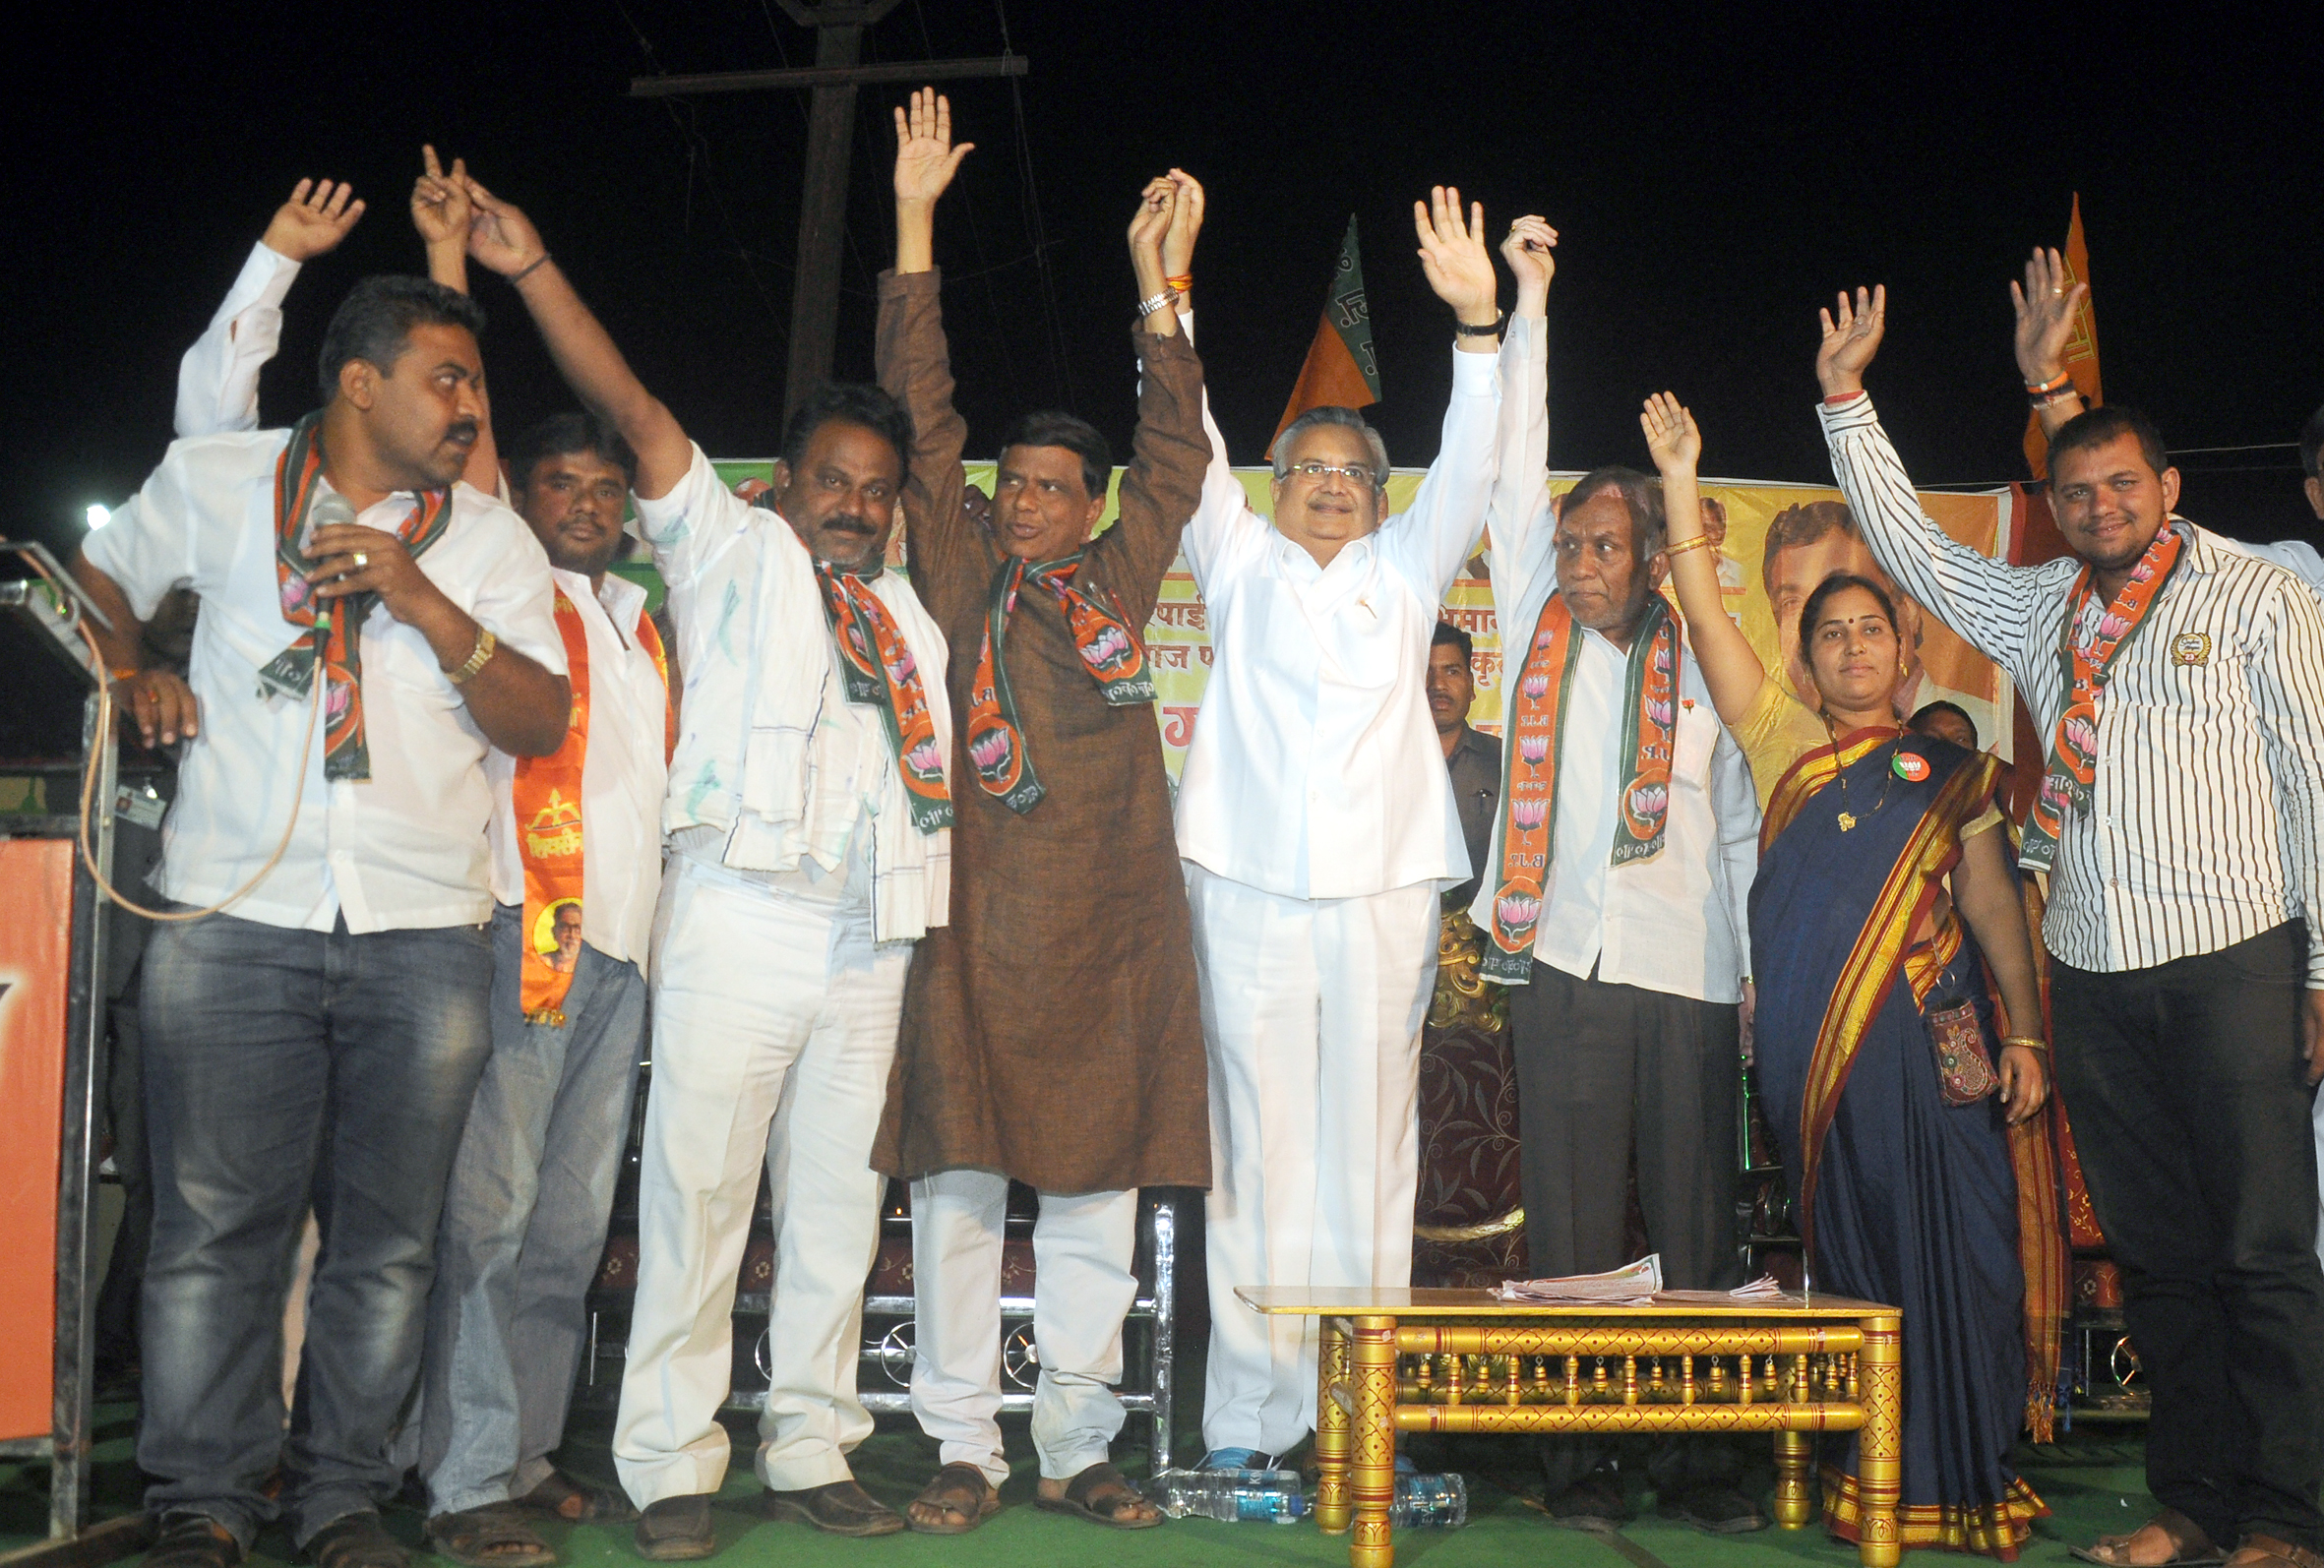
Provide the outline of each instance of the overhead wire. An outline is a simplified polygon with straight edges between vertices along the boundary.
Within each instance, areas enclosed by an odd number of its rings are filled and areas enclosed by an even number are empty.
[[[976,259],[976,270],[951,279],[957,282],[980,280],[985,284],[982,290],[995,338],[1000,348],[1006,384],[1012,388],[1019,385],[1012,335],[1008,330],[993,281],[996,272],[1015,263],[992,264],[982,231],[970,180],[959,181],[962,210],[967,222],[971,247]],[[921,0],[912,0],[913,12],[921,32],[927,59],[938,58]]]
[[[1040,277],[1047,337],[1057,384],[1062,391],[1064,405],[1071,409],[1076,403],[1066,341],[1032,159],[1030,138],[1018,76],[1009,76],[1009,83],[1016,135],[1017,161],[1026,209],[1027,227]],[[994,0],[1005,58],[1014,53],[1006,14],[1005,0]]]

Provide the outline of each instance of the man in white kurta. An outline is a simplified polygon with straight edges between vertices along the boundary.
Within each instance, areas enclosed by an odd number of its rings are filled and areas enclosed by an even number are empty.
[[[635,450],[638,521],[668,586],[684,694],[663,821],[672,851],[656,917],[650,978],[654,1043],[640,1188],[640,1274],[613,1451],[621,1481],[642,1511],[636,1546],[649,1560],[700,1559],[716,1549],[707,1504],[723,1483],[732,1443],[716,1416],[732,1384],[732,1305],[763,1162],[771,1186],[775,1255],[758,1469],[770,1512],[847,1536],[889,1534],[905,1522],[854,1483],[846,1456],[873,1428],[854,1387],[863,1289],[876,1246],[881,1180],[868,1164],[893,1052],[911,944],[948,913],[950,722],[945,690],[946,642],[907,581],[881,566],[911,440],[909,416],[877,388],[820,387],[790,416],[764,509],[738,499],[665,407],[643,389],[520,212],[472,183],[472,257],[513,280],[573,390]]]
[[[1484,935],[1486,975],[1507,986],[1519,1103],[1529,1269],[1538,1277],[1596,1272],[1623,1265],[1632,1171],[1647,1236],[1673,1289],[1723,1290],[1741,1283],[1734,1144],[1740,1112],[1739,1016],[1760,814],[1747,762],[1721,721],[1677,618],[1656,591],[1667,571],[1661,487],[1636,470],[1604,467],[1584,476],[1553,510],[1547,460],[1546,245],[1524,246],[1534,219],[1521,219],[1504,250],[1520,286],[1502,353],[1501,440],[1490,524],[1491,571],[1510,661],[1504,678],[1507,776],[1471,916]],[[1665,1511],[1722,1533],[1765,1527],[1765,1518],[1737,1488],[1741,1456],[1730,1443],[1692,1438],[1665,1446],[1650,1465]],[[1543,1443],[1548,1511],[1561,1525],[1615,1529],[1625,1516],[1609,1445],[1574,1435]],[[1539,889],[1538,919],[1526,930],[1504,925],[1503,898]],[[1549,802],[1546,866],[1527,862],[1544,845],[1517,827]],[[1658,695],[1648,668],[1661,655],[1676,662],[1676,681]],[[1668,767],[1659,807],[1653,785],[1639,774]]]
[[[1350,409],[1316,409],[1289,427],[1275,445],[1274,523],[1249,508],[1215,426],[1203,506],[1184,536],[1184,550],[1204,600],[1215,659],[1177,798],[1177,829],[1192,908],[1210,1075],[1214,1182],[1206,1210],[1211,1325],[1203,1425],[1207,1467],[1263,1467],[1313,1430],[1315,1395],[1314,1331],[1301,1320],[1258,1316],[1234,1297],[1243,1286],[1401,1286],[1409,1284],[1416,1182],[1418,1040],[1435,974],[1437,893],[1468,875],[1468,858],[1425,694],[1427,651],[1443,593],[1480,535],[1492,482],[1496,414],[1497,283],[1478,213],[1464,227],[1458,194],[1440,189],[1417,219],[1429,281],[1461,320],[1440,452],[1408,511],[1384,520],[1385,450]]]

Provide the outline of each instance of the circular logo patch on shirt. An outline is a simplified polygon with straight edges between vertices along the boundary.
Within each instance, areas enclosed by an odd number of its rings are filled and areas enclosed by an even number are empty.
[[[2212,648],[2212,638],[2208,633],[2197,632],[2182,633],[2173,638],[2171,645],[2171,661],[2178,666],[2206,665]]]
[[[1926,780],[1930,774],[1930,765],[1926,758],[1918,754],[1899,751],[1892,759],[1892,770],[1899,778],[1916,783]]]

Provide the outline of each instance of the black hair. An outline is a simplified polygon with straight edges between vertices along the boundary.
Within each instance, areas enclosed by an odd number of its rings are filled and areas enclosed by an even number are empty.
[[[377,274],[360,279],[343,297],[325,333],[319,357],[319,391],[327,403],[337,395],[340,371],[349,360],[364,360],[390,375],[415,328],[434,325],[459,327],[480,339],[487,322],[485,312],[470,297],[426,278],[399,274]]]
[[[2310,479],[2324,476],[2324,406],[2320,406],[2303,427],[2298,443],[2298,448],[2302,468]]]
[[[1448,645],[1458,647],[1464,667],[1473,666],[1473,638],[1470,633],[1441,619],[1436,625],[1432,635],[1431,646]]]
[[[1802,663],[1812,665],[1806,653],[1813,628],[1819,623],[1822,611],[1831,596],[1844,589],[1859,588],[1871,594],[1880,605],[1893,633],[1898,625],[1893,596],[1877,582],[1857,573],[1835,573],[1827,576],[1807,595],[1801,612],[1798,633]]]
[[[514,488],[528,490],[535,465],[552,456],[588,453],[622,469],[626,486],[634,488],[637,468],[636,454],[617,431],[595,417],[575,410],[549,416],[524,430],[511,444],[505,452]]]
[[[1106,495],[1114,465],[1109,442],[1092,424],[1060,409],[1029,412],[1018,419],[1002,442],[1003,452],[1012,447],[1051,447],[1064,449],[1079,458],[1086,495],[1093,498]]]
[[[907,469],[914,440],[913,423],[907,410],[891,394],[873,385],[847,383],[824,383],[813,390],[787,419],[779,455],[794,473],[802,463],[812,438],[825,424],[836,421],[858,425],[885,439],[895,452],[900,479]]]
[[[1632,525],[1632,544],[1639,566],[1666,547],[1667,522],[1661,482],[1631,467],[1617,464],[1592,469],[1565,494],[1559,515],[1577,508],[1602,491],[1616,489],[1623,498]]]
[[[2159,430],[2145,415],[2125,405],[2110,404],[2090,408],[2063,424],[2049,441],[2049,464],[2052,489],[2057,484],[2058,458],[2066,452],[2105,447],[2126,434],[2134,436],[2150,468],[2159,476],[2169,465],[2169,456]]]
[[[1845,502],[1820,501],[1790,506],[1778,513],[1770,521],[1762,547],[1762,586],[1773,598],[1775,565],[1780,551],[1814,544],[1835,530],[1851,538],[1861,537],[1857,523]]]
[[[1924,721],[1934,715],[1947,714],[1957,718],[1966,726],[1971,736],[1974,750],[1981,738],[1975,719],[1959,704],[1939,698],[1925,704],[1911,716],[1908,727],[1916,732],[1925,734]]]

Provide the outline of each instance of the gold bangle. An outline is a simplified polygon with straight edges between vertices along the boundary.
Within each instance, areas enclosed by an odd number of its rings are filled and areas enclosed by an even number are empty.
[[[2004,1049],[2013,1046],[2021,1047],[2040,1054],[2048,1054],[2049,1049],[2049,1044],[2038,1037],[2015,1036],[2003,1038],[2000,1043]]]
[[[457,669],[447,672],[450,680],[455,686],[462,686],[474,677],[492,657],[497,647],[497,639],[491,630],[480,628],[477,642],[465,662]]]
[[[1666,546],[1666,559],[1674,559],[1694,549],[1711,547],[1711,537],[1706,533],[1698,535],[1686,541]]]

